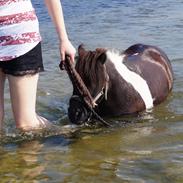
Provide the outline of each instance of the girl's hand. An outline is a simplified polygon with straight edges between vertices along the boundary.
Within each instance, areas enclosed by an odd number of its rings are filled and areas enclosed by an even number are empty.
[[[69,40],[68,39],[63,41],[60,43],[60,49],[61,61],[65,61],[66,54],[68,56],[69,56],[73,64],[74,62],[76,51],[76,50]]]

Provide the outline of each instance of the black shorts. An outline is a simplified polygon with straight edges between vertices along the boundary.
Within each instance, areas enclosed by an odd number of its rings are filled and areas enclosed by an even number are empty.
[[[29,74],[35,74],[39,72],[44,71],[44,69],[42,57],[41,43],[37,43],[39,44],[34,47],[34,48],[25,54],[9,61],[0,61],[0,68],[5,74],[9,74],[15,76],[21,76]]]

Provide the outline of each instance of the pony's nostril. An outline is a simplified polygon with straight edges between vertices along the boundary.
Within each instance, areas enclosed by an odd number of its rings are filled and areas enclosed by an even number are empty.
[[[75,114],[75,117],[78,121],[79,120],[82,114],[83,113],[79,110],[77,110]]]
[[[80,115],[79,114],[78,110],[77,112],[76,110],[76,116]]]
[[[81,124],[87,121],[88,112],[84,105],[83,101],[77,96],[73,96],[70,100],[68,111],[69,118],[71,122],[77,124]]]

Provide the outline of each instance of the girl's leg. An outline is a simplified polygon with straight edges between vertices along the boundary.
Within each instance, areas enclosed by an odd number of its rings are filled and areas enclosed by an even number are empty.
[[[0,129],[1,131],[3,127],[4,113],[4,85],[6,76],[2,71],[0,68]]]
[[[37,86],[39,75],[40,74],[35,74],[33,75],[17,76],[7,75],[9,81],[10,91],[12,106],[13,111],[16,124],[16,127],[25,130],[30,130],[35,128],[46,127],[46,126],[48,122],[46,119],[36,115],[36,100]]]

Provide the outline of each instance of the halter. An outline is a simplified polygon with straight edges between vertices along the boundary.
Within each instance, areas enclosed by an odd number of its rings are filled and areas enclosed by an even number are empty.
[[[107,94],[109,86],[109,77],[106,71],[106,66],[104,65],[105,72],[106,76],[106,81],[105,85],[99,93],[95,98],[92,97],[90,93],[80,76],[75,69],[71,63],[70,57],[66,56],[66,60],[65,61],[61,61],[59,66],[62,71],[65,68],[70,79],[73,85],[74,86],[76,87],[78,91],[80,96],[81,96],[83,100],[90,110],[100,122],[106,126],[110,126],[111,128],[111,125],[98,115],[94,110],[94,109],[97,105],[96,103],[99,99],[99,98],[105,94],[105,98],[107,101]],[[105,89],[105,93],[104,91]]]
[[[99,93],[94,97],[93,101],[97,107],[97,104],[98,106],[97,102],[101,97],[102,96],[104,95],[105,99],[106,100],[107,100],[107,96],[109,87],[109,77],[106,70],[106,66],[104,64],[105,76],[106,80],[105,85]]]

